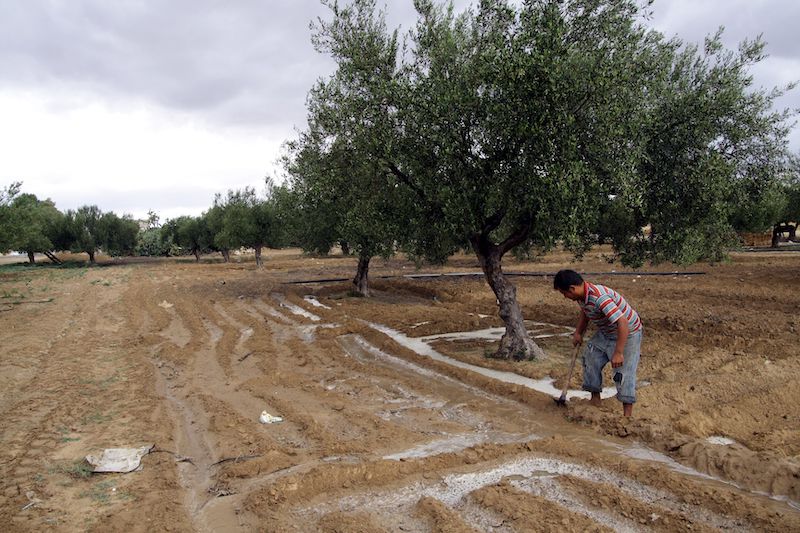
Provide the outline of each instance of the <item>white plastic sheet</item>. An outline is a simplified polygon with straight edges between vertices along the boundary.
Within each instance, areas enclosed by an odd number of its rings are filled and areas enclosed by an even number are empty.
[[[153,444],[138,448],[117,448],[105,449],[100,456],[90,455],[86,455],[86,460],[93,468],[93,472],[99,473],[108,472],[128,473],[140,468],[140,464],[142,457],[148,454],[154,448]]]

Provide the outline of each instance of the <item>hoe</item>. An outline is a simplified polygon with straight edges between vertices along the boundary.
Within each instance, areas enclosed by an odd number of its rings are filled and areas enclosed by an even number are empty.
[[[560,398],[553,398],[555,403],[560,406],[565,406],[567,401],[567,392],[574,370],[578,354],[582,345],[578,344],[574,348],[569,372],[566,379]]]

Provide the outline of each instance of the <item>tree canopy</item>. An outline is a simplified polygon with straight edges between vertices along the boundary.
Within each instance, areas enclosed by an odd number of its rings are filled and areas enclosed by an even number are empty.
[[[717,35],[708,39],[703,49],[665,38],[644,25],[640,4],[632,0],[537,0],[517,6],[503,0],[481,0],[475,8],[456,15],[451,5],[439,5],[429,0],[415,1],[419,20],[402,47],[372,0],[355,0],[345,6],[330,1],[332,19],[318,24],[313,43],[337,62],[336,74],[315,86],[309,98],[309,124],[299,143],[315,154],[305,159],[329,162],[338,149],[350,168],[369,167],[383,193],[412,198],[402,216],[407,249],[425,257],[440,257],[462,244],[473,249],[499,302],[500,314],[507,326],[497,356],[529,357],[543,355],[526,333],[514,289],[502,273],[501,258],[511,250],[547,250],[559,242],[579,256],[595,239],[599,224],[612,206],[622,216],[612,233],[615,249],[625,264],[667,260],[683,263],[719,258],[729,243],[731,206],[739,183],[761,191],[785,163],[787,114],[770,110],[778,91],[753,90],[749,69],[762,58],[763,44],[758,41],[743,43],[738,52],[724,50]],[[320,186],[314,198],[322,201],[331,191]],[[352,183],[367,183],[350,171]],[[305,169],[304,180],[315,172]]]

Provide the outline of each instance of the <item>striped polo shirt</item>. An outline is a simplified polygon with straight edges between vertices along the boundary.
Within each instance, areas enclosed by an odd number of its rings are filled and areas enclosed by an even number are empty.
[[[584,282],[585,299],[583,303],[579,305],[587,317],[605,334],[610,337],[616,337],[617,331],[616,322],[624,317],[628,322],[630,334],[636,333],[643,328],[638,314],[627,302],[621,294],[606,286]]]

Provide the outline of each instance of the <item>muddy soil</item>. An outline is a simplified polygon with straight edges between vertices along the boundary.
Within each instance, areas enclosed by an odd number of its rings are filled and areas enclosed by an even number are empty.
[[[379,279],[380,275],[416,274],[413,264],[399,258],[372,264],[373,298],[353,297],[347,282],[289,284],[293,281],[352,276],[357,260],[345,257],[311,258],[286,249],[266,254],[264,268],[256,268],[250,256],[225,265],[212,256],[201,261],[109,261],[97,267],[0,266],[0,522],[4,531],[411,531],[435,532],[800,530],[800,396],[797,385],[800,300],[797,296],[799,253],[736,253],[728,263],[672,272],[671,267],[644,269],[669,276],[613,275],[625,270],[604,260],[605,250],[596,250],[578,264],[559,252],[533,262],[508,261],[505,270],[552,272],[564,267],[600,273],[589,278],[621,291],[640,313],[646,328],[633,419],[622,419],[620,404],[611,396],[597,409],[580,397],[580,367],[571,383],[568,406],[557,408],[549,391],[561,388],[571,354],[569,336],[578,308],[552,289],[551,277],[513,277],[529,330],[549,355],[546,361],[507,362],[488,358],[501,333],[493,294],[480,277],[403,278]],[[82,458],[107,448],[148,446],[156,445],[138,471],[127,474],[92,474]],[[423,269],[439,273],[477,271],[475,258],[459,255],[443,267]],[[284,420],[267,425],[258,420],[263,410]]]

